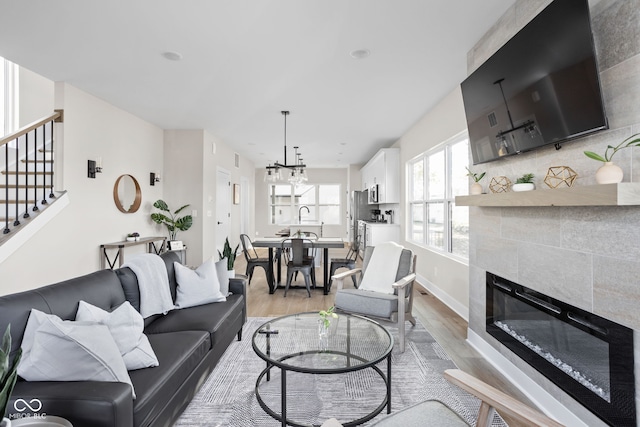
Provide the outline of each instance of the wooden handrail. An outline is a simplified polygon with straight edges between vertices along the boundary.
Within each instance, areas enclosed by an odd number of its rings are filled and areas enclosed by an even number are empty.
[[[11,141],[13,141],[18,138],[43,125],[52,121],[59,123],[63,122],[64,111],[60,109],[55,111],[54,109],[55,113],[47,117],[43,118],[25,126],[18,130],[10,134],[0,138],[0,146],[4,145]]]

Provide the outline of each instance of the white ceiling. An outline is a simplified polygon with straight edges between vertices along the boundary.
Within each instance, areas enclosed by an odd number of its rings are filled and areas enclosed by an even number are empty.
[[[389,146],[466,77],[466,53],[512,4],[512,0],[51,0],[0,0],[0,55],[54,81],[64,81],[165,129],[204,129],[259,166],[283,160],[283,109],[292,111],[287,120],[288,163],[293,161],[293,146],[298,145],[308,167],[334,167],[365,163],[379,148]],[[353,59],[349,53],[356,49],[370,49],[371,55],[365,59]],[[176,63],[161,57],[162,52],[177,51],[184,57]]]

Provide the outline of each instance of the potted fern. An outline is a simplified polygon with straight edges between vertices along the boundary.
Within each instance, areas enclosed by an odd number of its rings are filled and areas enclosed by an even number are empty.
[[[193,219],[191,215],[186,215],[182,217],[177,217],[178,214],[191,205],[185,205],[176,210],[172,213],[164,200],[160,199],[153,204],[153,206],[162,212],[151,213],[151,220],[158,224],[163,224],[167,227],[169,234],[169,241],[175,241],[178,230],[182,231],[186,231],[193,225]]]
[[[512,185],[512,191],[518,192],[525,191],[530,191],[535,189],[535,185],[533,182],[534,174],[530,173],[527,173],[516,179],[516,183]]]
[[[220,260],[227,259],[227,267],[229,278],[235,277],[234,264],[237,256],[237,252],[239,247],[239,243],[233,251],[232,250],[227,236],[225,242],[222,253],[218,249]]]
[[[21,356],[22,349],[19,349],[12,363],[10,363],[11,342],[10,325],[8,325],[3,337],[0,349],[0,416],[4,417],[0,423],[1,427],[11,427],[11,421],[5,417],[7,413],[7,406],[17,378],[17,369]]]

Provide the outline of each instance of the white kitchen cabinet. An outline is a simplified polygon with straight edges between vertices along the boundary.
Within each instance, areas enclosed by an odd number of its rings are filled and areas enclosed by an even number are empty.
[[[387,148],[379,150],[373,158],[362,168],[363,185],[370,190],[372,186],[377,185],[378,195],[378,203],[400,203],[400,154],[398,148]]]
[[[400,234],[400,224],[369,223],[368,223],[366,225],[366,239],[365,241],[367,246],[375,246],[378,244],[389,241],[399,242]]]

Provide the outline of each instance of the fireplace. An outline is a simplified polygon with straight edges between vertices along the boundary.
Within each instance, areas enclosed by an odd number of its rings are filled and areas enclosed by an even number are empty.
[[[608,424],[618,426],[636,426],[633,336],[631,329],[487,272],[486,279],[486,331],[547,378]]]

